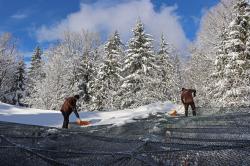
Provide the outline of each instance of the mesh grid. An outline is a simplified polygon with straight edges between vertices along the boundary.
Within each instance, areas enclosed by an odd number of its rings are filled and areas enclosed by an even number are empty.
[[[250,165],[250,114],[247,112],[239,113],[228,113],[221,115],[206,115],[198,117],[188,117],[190,118],[180,117],[174,118],[163,116],[165,115],[152,117],[119,127],[107,127],[102,126],[98,127],[80,129],[76,128],[68,130],[43,127],[0,122],[0,161],[1,165],[23,165],[27,166],[32,165],[98,165],[167,165],[234,165]],[[161,141],[152,141],[152,135],[159,137]],[[160,130],[153,131],[155,127],[160,128]],[[148,140],[145,138],[151,136]],[[107,133],[104,137],[104,133]]]

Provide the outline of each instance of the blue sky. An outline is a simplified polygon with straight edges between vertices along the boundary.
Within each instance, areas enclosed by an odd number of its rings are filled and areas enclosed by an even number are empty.
[[[96,31],[101,31],[104,39],[106,37],[116,29],[120,32],[122,37],[125,42],[131,37],[131,30],[135,24],[136,18],[140,17],[145,26],[147,32],[151,33],[158,40],[160,33],[164,33],[168,37],[170,42],[181,49],[183,49],[188,42],[194,40],[196,33],[199,28],[199,22],[206,10],[212,7],[218,3],[218,0],[138,0],[80,0],[0,0],[0,33],[5,32],[11,32],[18,40],[19,48],[28,61],[30,52],[34,49],[35,46],[40,45],[46,49],[50,43],[61,38],[61,32],[67,29],[74,31],[78,31],[81,29],[86,29]]]

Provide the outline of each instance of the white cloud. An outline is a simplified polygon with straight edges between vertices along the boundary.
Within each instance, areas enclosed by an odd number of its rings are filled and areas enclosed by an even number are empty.
[[[28,15],[23,13],[24,14],[20,13],[19,13],[12,15],[11,18],[16,19],[23,19],[28,17]]]
[[[102,4],[104,3],[86,4],[82,3],[80,7],[80,11],[73,13],[69,14],[66,18],[58,22],[51,26],[47,26],[43,25],[36,30],[36,35],[39,42],[50,41],[56,40],[62,38],[64,30],[79,31],[83,29],[91,31],[99,32],[109,34],[116,30],[121,34],[123,41],[127,41],[132,34],[132,29],[135,25],[135,24],[139,17],[145,25],[146,32],[152,34],[156,41],[160,40],[160,36],[163,32],[166,35],[170,43],[171,43],[181,50],[185,50],[188,42],[189,42],[185,35],[183,30],[179,21],[179,17],[175,12],[178,6],[162,6],[160,11],[155,11],[153,5],[150,0],[142,0],[138,1],[127,1],[119,4],[107,5]]]

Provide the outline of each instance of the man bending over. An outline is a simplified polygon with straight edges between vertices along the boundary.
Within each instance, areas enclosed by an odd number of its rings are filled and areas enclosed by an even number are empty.
[[[81,121],[79,115],[76,108],[76,103],[79,98],[80,98],[79,95],[74,95],[76,96],[67,98],[66,99],[64,102],[64,103],[61,108],[61,111],[64,118],[64,120],[62,128],[68,128],[69,121],[69,117],[72,112],[74,112],[77,118],[78,118],[77,121],[79,124]]]
[[[181,99],[182,102],[185,108],[185,115],[187,118],[188,114],[188,109],[189,105],[191,106],[192,110],[193,117],[194,116],[196,116],[196,110],[193,98],[194,97],[196,96],[196,90],[194,89],[188,89],[182,88]]]

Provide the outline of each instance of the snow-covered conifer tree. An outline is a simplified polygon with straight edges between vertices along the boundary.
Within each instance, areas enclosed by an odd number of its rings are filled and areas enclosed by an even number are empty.
[[[16,42],[15,40],[10,33],[5,33],[1,35],[0,36],[0,101],[12,104],[16,104],[12,102],[16,92],[14,91],[16,84],[15,80],[15,76],[17,68],[17,61],[18,53],[16,47]]]
[[[105,53],[105,57],[98,70],[94,85],[95,91],[94,100],[93,98],[94,109],[98,109],[113,108],[117,107],[115,103],[115,101],[117,97],[117,92],[120,87],[121,71],[121,66],[120,59],[121,61],[123,55],[123,51],[122,47],[123,45],[120,39],[120,37],[117,31],[110,37],[110,38],[104,46]]]
[[[197,34],[197,38],[191,46],[190,49],[191,57],[185,65],[184,72],[183,70],[184,76],[184,83],[185,87],[196,88],[197,90],[197,94],[196,103],[200,106],[209,104],[210,98],[207,94],[208,86],[211,82],[214,79],[209,76],[213,73],[213,65],[216,58],[216,54],[218,54],[218,49],[219,45],[222,45],[222,41],[225,40],[223,35],[225,28],[229,26],[229,24],[233,19],[233,14],[232,10],[237,1],[233,0],[221,0],[218,4],[211,8],[205,13],[200,22],[200,28]]]
[[[42,51],[40,47],[38,45],[35,49],[33,54],[31,58],[31,62],[30,67],[28,72],[30,81],[33,82],[34,80],[38,80],[41,79],[42,75],[41,73],[42,71]]]
[[[41,82],[45,75],[43,72],[42,67],[44,64],[42,60],[42,53],[43,55],[41,48],[38,46],[37,46],[34,51],[33,56],[32,54],[30,66],[28,70],[27,87],[25,102],[30,106],[34,105],[35,103],[36,97],[38,96],[37,94],[37,90],[36,86],[37,82]]]
[[[173,94],[172,93],[173,80],[174,68],[171,59],[171,54],[172,50],[170,45],[167,42],[163,34],[162,34],[160,42],[160,48],[157,57],[157,64],[159,67],[158,75],[162,78],[160,78],[161,80],[160,87],[158,88],[159,92],[159,97],[161,97],[161,100],[172,100],[173,98],[172,99]]]
[[[176,101],[180,101],[180,93],[181,89],[183,86],[183,68],[182,59],[181,59],[179,51],[175,48],[173,48],[171,59],[171,63],[173,67],[173,74],[171,82],[171,87],[172,85],[171,92],[171,101],[178,102]]]
[[[96,63],[96,56],[98,56],[98,51],[96,50],[92,50],[89,52],[84,54],[84,55],[81,59],[80,65],[78,67],[78,79],[79,77],[78,84],[78,94],[82,97],[80,101],[81,108],[83,109],[94,110],[96,107],[94,103],[93,104],[93,100],[95,100],[96,89],[96,79],[98,63]]]
[[[153,40],[150,35],[145,33],[143,24],[139,20],[133,30],[133,38],[129,41],[127,53],[128,53],[124,62],[123,73],[124,71],[124,77],[121,91],[122,97],[122,102],[121,106],[124,108],[127,107],[135,107],[157,101],[158,94],[155,90],[160,81],[157,77],[157,73],[156,71],[157,67],[156,62],[156,57],[153,50],[152,42]]]
[[[249,43],[250,33],[250,7],[248,3],[244,0],[239,0],[235,6],[234,17],[233,21],[230,24],[225,33],[225,38],[222,42],[217,53],[217,57],[215,63],[216,68],[214,74],[212,75],[215,80],[211,86],[209,90],[213,105],[224,106],[250,106],[250,79],[249,75],[250,71],[250,61],[249,52],[247,47]]]
[[[84,31],[81,36],[82,36],[83,42],[83,51],[82,49],[81,54],[79,57],[79,64],[77,67],[77,81],[75,84],[76,93],[80,95],[80,99],[78,103],[78,104],[81,109],[94,110],[92,101],[94,96],[95,90],[93,86],[95,82],[95,78],[97,74],[97,69],[96,69],[99,65],[99,61],[101,49],[99,47],[100,45],[99,36],[97,33],[93,33],[86,31]]]
[[[26,80],[25,63],[23,59],[20,59],[22,60],[18,60],[20,61],[18,62],[16,71],[15,76],[15,82],[16,86],[14,87],[13,88],[14,92],[15,90],[15,95],[13,99],[13,103],[17,104],[15,105],[21,105],[22,107],[23,103],[24,105],[23,100],[25,96],[25,92],[26,84],[25,86]]]
[[[79,80],[78,85],[79,91],[78,91],[80,96],[83,96],[83,102],[87,103],[90,102],[91,97],[90,96],[90,92],[89,88],[90,83],[93,79],[94,72],[93,69],[93,64],[89,57],[87,56],[83,56],[80,64],[78,68],[78,74]]]

